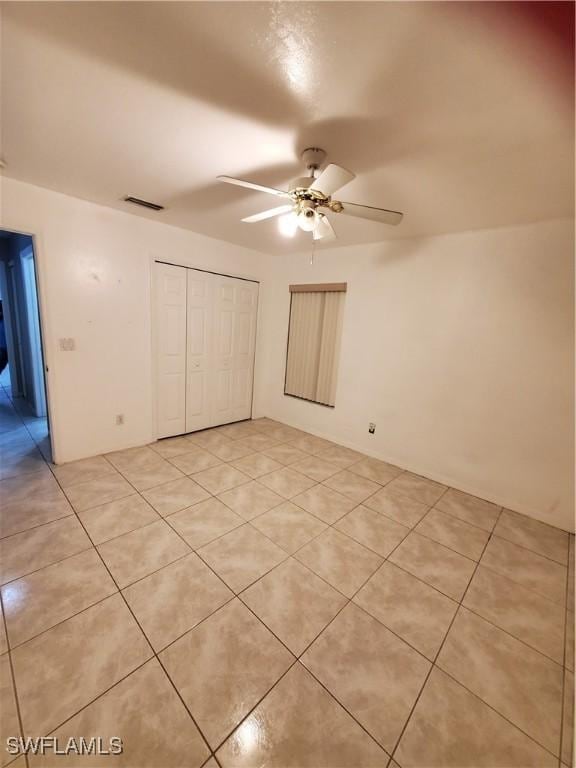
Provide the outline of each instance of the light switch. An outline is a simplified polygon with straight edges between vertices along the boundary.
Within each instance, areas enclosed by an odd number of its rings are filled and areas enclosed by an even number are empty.
[[[59,349],[62,351],[74,351],[76,347],[74,338],[59,338]]]

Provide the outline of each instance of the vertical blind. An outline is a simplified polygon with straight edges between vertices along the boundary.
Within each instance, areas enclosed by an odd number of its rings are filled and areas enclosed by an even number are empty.
[[[291,300],[285,387],[284,393],[334,407],[341,331],[346,284],[328,284],[326,285],[300,285],[290,286]]]

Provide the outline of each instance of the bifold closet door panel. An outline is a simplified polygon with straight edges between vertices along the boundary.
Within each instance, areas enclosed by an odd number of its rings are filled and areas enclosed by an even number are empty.
[[[213,378],[213,395],[212,412],[214,425],[224,424],[234,420],[232,405],[235,309],[234,304],[235,288],[234,279],[215,275],[214,318],[214,355]]]
[[[156,345],[157,432],[159,438],[181,434],[186,431],[186,326],[187,304],[187,271],[184,267],[155,263]]]
[[[192,269],[187,269],[187,296],[187,369],[186,392],[186,431],[191,432],[213,426],[211,410],[211,381],[213,365],[213,299],[215,275]]]
[[[248,418],[251,414],[252,388],[258,289],[257,284],[243,280],[215,275],[214,313],[215,353],[214,361],[213,416],[212,425],[223,424]]]
[[[232,390],[232,405],[235,420],[251,418],[252,401],[256,331],[258,296],[258,284],[246,281],[237,280],[235,300],[235,335],[234,344],[235,348],[234,371]]]

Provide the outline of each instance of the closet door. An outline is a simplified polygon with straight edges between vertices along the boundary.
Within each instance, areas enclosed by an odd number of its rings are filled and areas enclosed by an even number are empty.
[[[186,390],[186,433],[212,426],[211,401],[211,375],[214,357],[212,348],[213,330],[213,298],[214,278],[213,274],[188,268],[187,297],[187,367]]]
[[[212,425],[217,425],[248,418],[251,414],[251,408],[258,286],[254,283],[230,277],[215,276],[214,321],[214,360]]]
[[[158,438],[181,434],[186,431],[185,395],[186,385],[186,352],[187,272],[184,267],[155,263],[156,353],[157,423]]]

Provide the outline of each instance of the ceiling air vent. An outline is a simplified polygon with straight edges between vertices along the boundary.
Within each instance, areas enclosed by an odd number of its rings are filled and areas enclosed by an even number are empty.
[[[164,206],[149,201],[143,200],[132,196],[128,196],[122,199],[127,202],[143,207],[156,211],[164,210]]]

